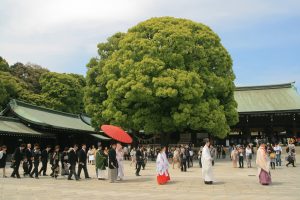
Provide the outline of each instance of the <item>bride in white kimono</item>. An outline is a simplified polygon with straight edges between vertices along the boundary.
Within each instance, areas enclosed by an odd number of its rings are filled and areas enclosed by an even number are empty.
[[[165,151],[166,153],[166,147],[163,147],[160,152],[157,156],[156,164],[157,168],[157,181],[159,185],[167,183],[170,179],[170,176],[168,171],[169,165],[169,163]]]
[[[210,152],[210,147],[209,149],[210,143],[208,139],[207,138],[206,143],[202,151],[202,155],[201,159],[202,165],[202,175],[205,184],[212,184],[214,180],[212,168],[212,158]]]
[[[118,180],[123,180],[124,174],[124,166],[123,162],[124,158],[124,152],[121,144],[119,143],[117,143],[116,153],[116,157],[118,162]]]

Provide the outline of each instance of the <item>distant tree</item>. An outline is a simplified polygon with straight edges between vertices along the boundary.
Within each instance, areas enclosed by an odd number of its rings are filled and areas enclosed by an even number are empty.
[[[22,96],[22,92],[27,91],[26,84],[20,80],[9,73],[0,71],[0,107],[3,109],[7,104],[11,98],[18,98]]]
[[[27,63],[26,65],[23,64],[18,62],[11,66],[10,69],[11,74],[17,77],[22,80],[28,85],[28,89],[37,94],[41,92],[41,84],[40,86],[39,80],[42,74],[49,72],[49,70],[40,66],[36,64],[31,63]]]
[[[43,74],[40,79],[40,83],[42,88],[41,93],[43,98],[47,99],[47,101],[43,101],[48,105],[43,105],[54,109],[66,112],[77,113],[82,112],[83,98],[83,88],[80,83],[80,81],[73,76],[68,74],[61,74],[52,72],[48,72]]]
[[[126,33],[118,33],[109,38],[107,42],[98,45],[98,51],[100,58],[92,58],[88,65],[87,80],[87,86],[84,99],[87,113],[92,117],[94,126],[98,126],[104,123],[116,124],[128,129],[143,130],[147,133],[159,133],[163,136],[175,131],[194,130],[202,130],[219,137],[225,137],[230,131],[229,126],[238,122],[238,115],[236,109],[237,105],[233,97],[235,77],[232,68],[232,61],[230,55],[222,45],[219,37],[208,26],[188,20],[169,17],[161,17],[148,20],[133,27]]]
[[[5,72],[9,71],[9,65],[5,59],[0,56],[0,71],[7,71]]]

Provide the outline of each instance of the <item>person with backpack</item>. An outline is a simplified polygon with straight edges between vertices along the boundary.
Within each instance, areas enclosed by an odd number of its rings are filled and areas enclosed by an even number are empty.
[[[267,148],[268,154],[269,154],[270,162],[271,169],[275,169],[276,155],[276,154],[272,146],[270,144]]]

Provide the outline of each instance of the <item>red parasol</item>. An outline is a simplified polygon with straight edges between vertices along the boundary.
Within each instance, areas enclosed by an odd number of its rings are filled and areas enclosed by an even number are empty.
[[[128,143],[132,143],[132,138],[123,130],[119,127],[111,125],[103,125],[102,124],[101,129],[105,134],[114,139],[120,142],[130,144]]]

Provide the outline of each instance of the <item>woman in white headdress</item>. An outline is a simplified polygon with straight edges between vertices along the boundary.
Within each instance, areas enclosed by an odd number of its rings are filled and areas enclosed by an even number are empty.
[[[202,167],[202,175],[205,184],[212,184],[214,180],[212,168],[212,158],[210,152],[210,142],[207,138],[205,141],[205,146],[203,147],[201,159]]]
[[[157,168],[157,181],[159,185],[167,183],[170,179],[170,176],[168,171],[169,165],[169,163],[165,151],[166,153],[166,147],[163,147],[160,151],[158,155],[157,156],[156,164]]]
[[[265,142],[264,141],[260,141],[260,145],[257,151],[256,164],[258,168],[258,172],[259,182],[263,185],[267,185],[271,184],[270,164],[270,161],[267,155],[266,150]]]

